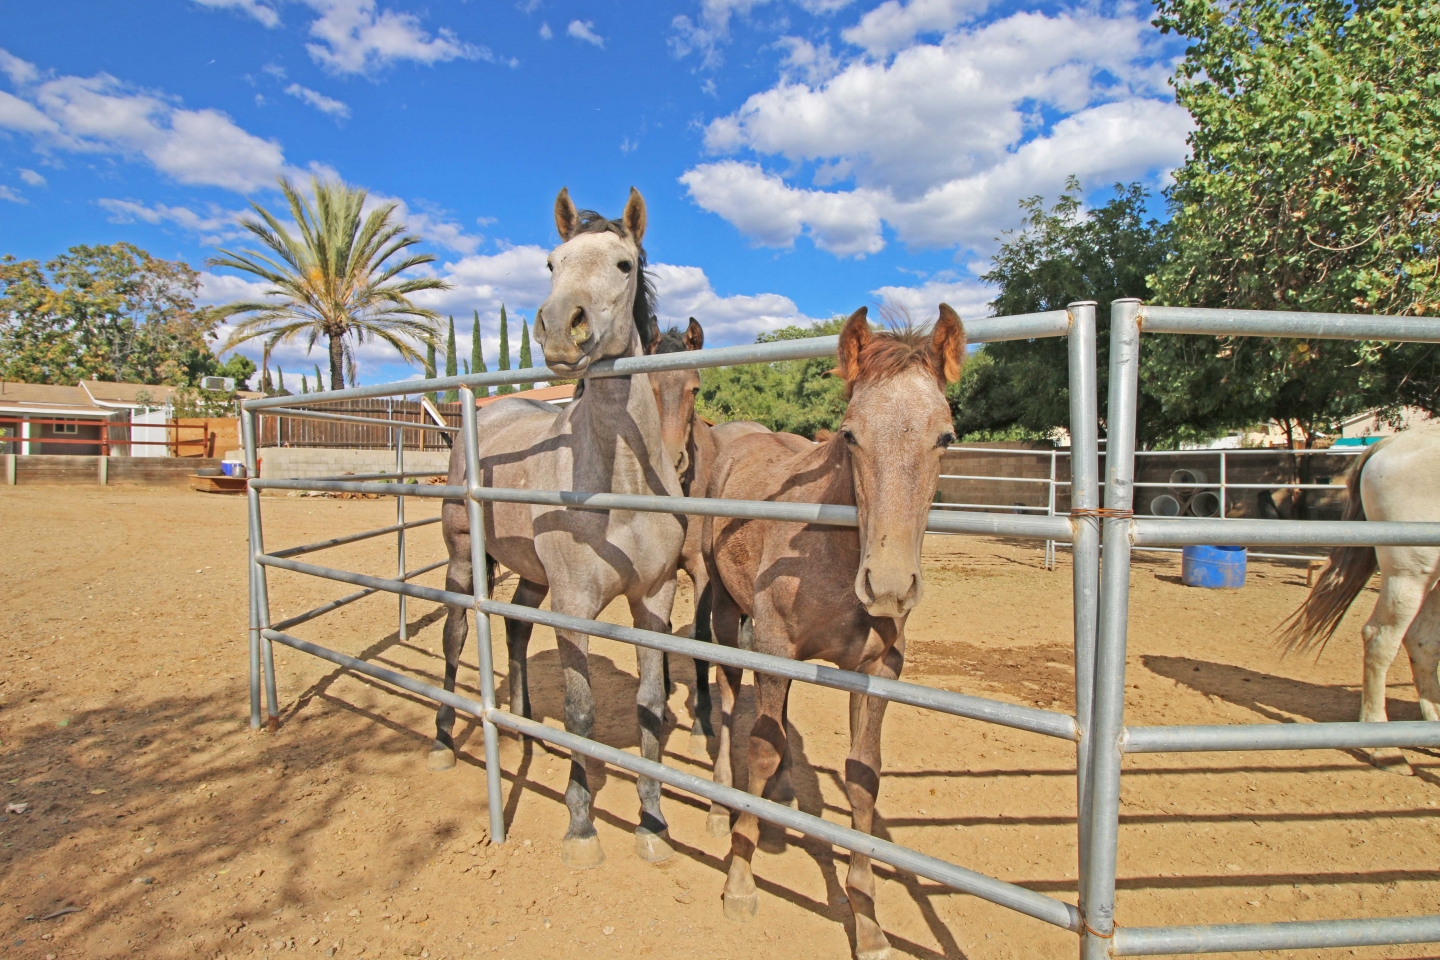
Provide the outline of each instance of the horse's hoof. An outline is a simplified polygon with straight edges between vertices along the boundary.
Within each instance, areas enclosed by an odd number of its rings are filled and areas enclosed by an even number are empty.
[[[454,769],[456,765],[456,758],[453,748],[437,745],[431,749],[427,758],[427,770],[434,772],[442,772]]]
[[[723,897],[723,904],[724,914],[727,919],[735,922],[744,923],[748,922],[754,918],[758,911],[758,892],[743,896],[726,893]]]
[[[698,759],[709,759],[709,739],[702,730],[691,729],[688,745],[688,754],[692,757]]]
[[[605,856],[597,835],[586,837],[574,837],[566,838],[562,841],[561,854],[562,860],[568,867],[578,870],[593,869],[604,863]]]
[[[665,860],[673,856],[673,851],[668,841],[668,832],[658,834],[647,830],[637,830],[635,837],[635,848],[637,856],[646,862],[657,863]]]
[[[765,853],[774,855],[783,854],[788,846],[788,835],[785,828],[762,822],[760,834],[757,843],[757,848]]]
[[[264,729],[269,733],[276,733],[280,728],[280,719],[276,716],[269,716],[266,721]]]
[[[728,810],[711,811],[707,818],[707,833],[712,837],[719,838],[731,836],[731,818]]]

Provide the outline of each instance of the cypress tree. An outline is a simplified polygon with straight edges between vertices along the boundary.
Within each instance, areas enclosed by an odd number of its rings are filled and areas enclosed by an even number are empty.
[[[481,338],[481,328],[477,310],[475,310],[472,328],[472,341],[470,369],[477,373],[487,373],[488,369],[484,360]],[[477,396],[490,397],[490,388],[486,386],[476,389]]]
[[[306,375],[302,373],[301,390],[302,395],[306,395],[310,392],[308,388],[308,380]]]
[[[424,375],[427,380],[436,376],[436,353],[433,341],[429,341],[426,345],[426,357],[424,363]],[[439,398],[437,394],[433,393],[429,395],[432,402],[438,402]]]
[[[276,395],[288,395],[289,392],[285,389],[284,384],[283,371],[277,364],[277,376]]]
[[[458,375],[458,361],[455,334],[454,320],[452,315],[449,319],[446,350],[445,374],[448,378]],[[459,398],[458,390],[451,389],[445,392],[445,398],[447,402],[457,402]]]
[[[522,335],[520,347],[519,368],[527,369],[532,367],[531,344],[528,329],[528,320],[522,319]],[[518,385],[522,391],[534,389],[535,384],[531,381]]]
[[[324,386],[320,368],[318,364],[315,365],[316,388],[316,392],[324,392]]]
[[[499,352],[498,371],[507,371],[511,370],[509,351],[508,324],[505,306],[502,304],[500,316]],[[497,385],[496,394],[500,395],[513,393],[515,389],[511,384]]]

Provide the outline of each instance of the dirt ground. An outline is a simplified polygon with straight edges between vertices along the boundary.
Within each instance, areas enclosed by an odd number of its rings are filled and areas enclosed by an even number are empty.
[[[849,910],[841,898],[845,852],[773,830],[756,862],[761,914],[746,926],[728,924],[719,904],[729,843],[705,834],[705,803],[666,790],[675,857],[657,866],[638,861],[630,847],[639,807],[630,775],[595,767],[597,825],[609,858],[600,869],[575,874],[559,862],[566,761],[543,748],[502,739],[509,843],[488,844],[479,729],[460,721],[461,765],[447,774],[425,771],[434,713],[421,701],[277,646],[283,725],[274,735],[248,731],[243,500],[184,491],[24,487],[0,490],[3,667],[0,671],[0,798],[29,808],[0,817],[0,957],[405,957],[770,958],[850,956]],[[1117,918],[1125,925],[1407,915],[1437,910],[1440,757],[1410,751],[1415,777],[1382,773],[1347,751],[1133,756],[1125,762]],[[1359,626],[1374,599],[1363,597],[1322,660],[1279,657],[1266,634],[1305,594],[1304,569],[1255,561],[1245,590],[1226,592],[1183,588],[1174,556],[1134,564],[1127,716],[1132,723],[1242,723],[1355,719],[1358,710]],[[1062,742],[892,705],[885,730],[885,772],[877,817],[878,834],[1073,903],[1076,871],[1073,748]],[[933,538],[927,543],[927,597],[911,621],[907,679],[1021,703],[1072,710],[1069,567],[1044,572],[1038,546],[985,539]],[[877,909],[898,956],[925,958],[1074,957],[1072,935],[882,866]],[[382,595],[296,629],[296,634],[439,683],[441,609],[410,600],[410,641],[398,641],[395,600]],[[799,807],[844,824],[845,695],[797,684],[791,706]],[[273,548],[392,523],[391,502],[266,498],[266,541]],[[634,653],[602,639],[592,645],[600,740],[635,751]],[[562,707],[553,634],[536,628],[531,691],[537,718],[556,725]],[[277,620],[348,592],[349,587],[275,571],[269,580]],[[678,661],[666,762],[707,775],[710,763],[687,755],[692,666]],[[391,537],[326,551],[315,561],[384,575],[395,569]],[[1403,656],[1391,671],[1391,717],[1419,719]],[[411,534],[411,567],[443,556],[438,526]],[[1435,957],[1435,947],[1396,947],[1338,952],[1361,957]],[[473,646],[460,673],[461,690],[478,698]],[[683,588],[674,623],[688,624],[691,598]],[[435,505],[411,502],[410,518],[434,514]]]

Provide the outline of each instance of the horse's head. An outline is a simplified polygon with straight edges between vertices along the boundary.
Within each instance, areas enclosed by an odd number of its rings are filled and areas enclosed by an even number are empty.
[[[649,378],[661,419],[662,445],[682,479],[690,467],[690,451],[696,404],[701,382],[698,369],[650,373]],[[647,348],[647,353],[658,354],[697,350],[703,348],[704,336],[702,326],[692,316],[684,333],[673,327],[657,337]]]
[[[535,314],[534,333],[541,346],[548,366],[564,377],[582,376],[596,360],[638,355],[654,333],[644,274],[643,236],[646,228],[646,209],[642,194],[632,188],[621,220],[608,220],[591,211],[576,211],[566,188],[560,191],[555,204],[555,222],[563,242],[550,253],[547,264],[552,274],[552,292]]]
[[[958,316],[947,304],[940,304],[940,318],[928,334],[910,327],[882,333],[871,332],[864,307],[850,316],[840,336],[837,373],[845,380],[850,402],[834,443],[846,446],[858,510],[861,558],[853,590],[872,617],[899,617],[909,612],[922,597],[921,551],[927,514],[937,486],[942,454],[955,437],[944,384],[958,380],[965,356],[965,336]]]

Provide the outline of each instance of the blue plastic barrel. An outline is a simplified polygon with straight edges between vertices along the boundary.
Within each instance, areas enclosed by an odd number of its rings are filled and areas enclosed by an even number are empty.
[[[1219,589],[1238,589],[1244,586],[1247,561],[1246,547],[1237,546],[1189,546],[1182,549],[1182,580],[1186,586]]]

